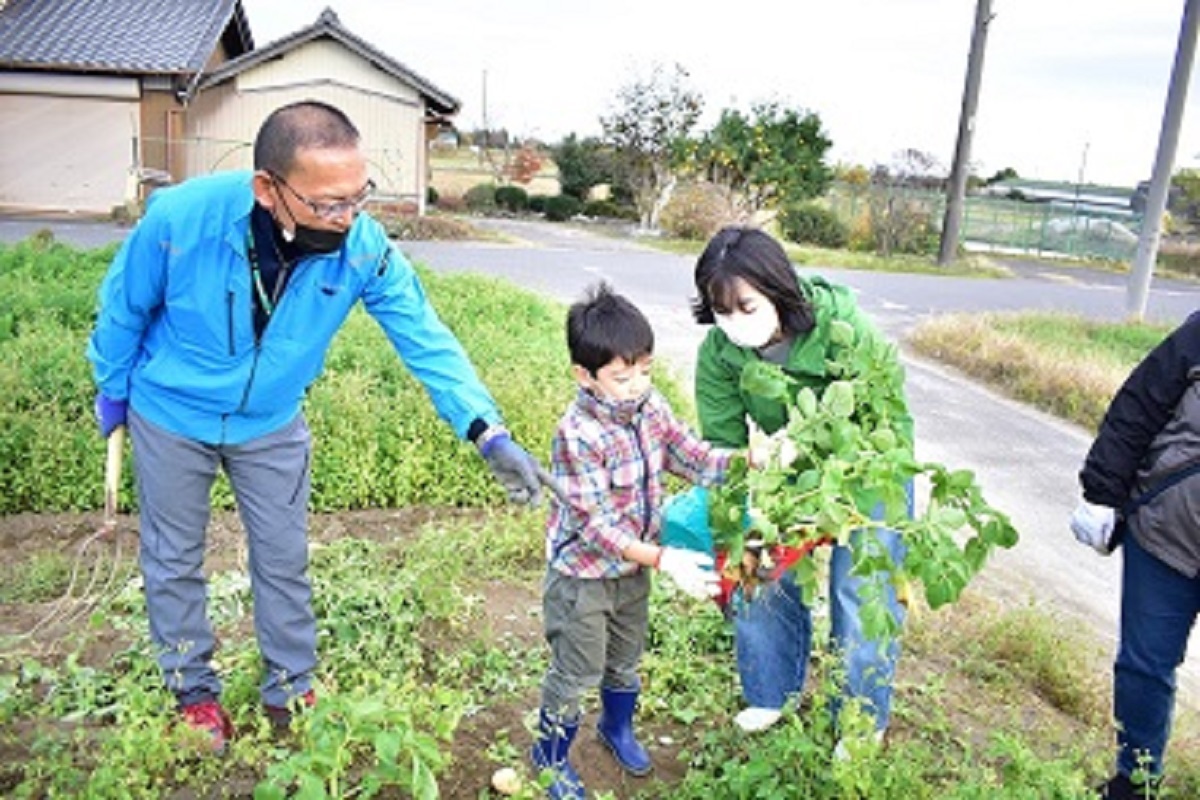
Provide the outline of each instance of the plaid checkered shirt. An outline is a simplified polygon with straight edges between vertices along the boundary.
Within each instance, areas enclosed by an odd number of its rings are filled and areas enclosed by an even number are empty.
[[[607,578],[634,574],[640,565],[623,559],[621,553],[637,540],[656,543],[660,532],[665,491],[661,480],[665,470],[693,484],[708,486],[723,480],[734,451],[711,446],[675,417],[666,399],[653,388],[642,403],[612,403],[581,389],[560,420],[552,443],[551,470],[569,498],[569,506],[552,500],[546,535],[547,557],[551,568],[568,575],[584,578]]]

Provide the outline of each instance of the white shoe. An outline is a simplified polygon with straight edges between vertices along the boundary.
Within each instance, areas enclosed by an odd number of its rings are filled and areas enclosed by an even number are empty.
[[[833,753],[833,757],[835,761],[845,761],[851,758],[851,753],[844,739],[839,739]],[[884,735],[884,731],[880,730],[876,730],[870,739],[873,746],[878,746],[882,743]]]
[[[768,729],[776,723],[782,717],[782,712],[778,709],[755,707],[751,707],[743,710],[735,716],[735,723],[745,732],[756,732]]]

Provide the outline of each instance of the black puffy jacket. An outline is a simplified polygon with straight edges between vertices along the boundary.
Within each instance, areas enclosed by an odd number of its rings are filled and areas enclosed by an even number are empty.
[[[1128,516],[1129,529],[1143,548],[1189,578],[1200,574],[1200,313],[1195,313],[1157,346],[1131,373],[1110,404],[1080,474],[1084,497],[1090,502],[1115,508]]]

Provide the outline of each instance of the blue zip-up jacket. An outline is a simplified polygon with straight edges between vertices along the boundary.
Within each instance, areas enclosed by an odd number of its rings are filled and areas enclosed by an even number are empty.
[[[462,439],[476,418],[488,424],[500,422],[494,401],[479,380],[462,347],[430,305],[411,265],[392,245],[381,226],[367,214],[359,214],[339,252],[299,259],[262,337],[256,337],[253,322],[253,288],[247,250],[247,234],[255,201],[249,172],[223,172],[155,192],[143,219],[123,244],[99,289],[100,310],[87,352],[99,390],[112,399],[129,401],[131,408],[155,424],[181,436],[211,444],[238,444],[271,433],[295,418],[308,386],[321,374],[327,349],[355,303],[360,300],[385,332],[408,368],[425,387],[437,412]]]

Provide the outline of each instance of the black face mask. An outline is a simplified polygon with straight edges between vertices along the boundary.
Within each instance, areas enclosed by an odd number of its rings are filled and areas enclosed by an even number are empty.
[[[300,256],[311,255],[323,255],[335,252],[341,248],[348,234],[348,230],[332,230],[318,229],[300,224],[284,202],[284,208],[294,227],[290,231],[277,219],[283,240]]]
[[[341,248],[348,234],[348,230],[332,230],[318,229],[294,223],[294,229],[290,232],[281,227],[283,238],[297,250],[301,255],[322,255],[335,252]]]

